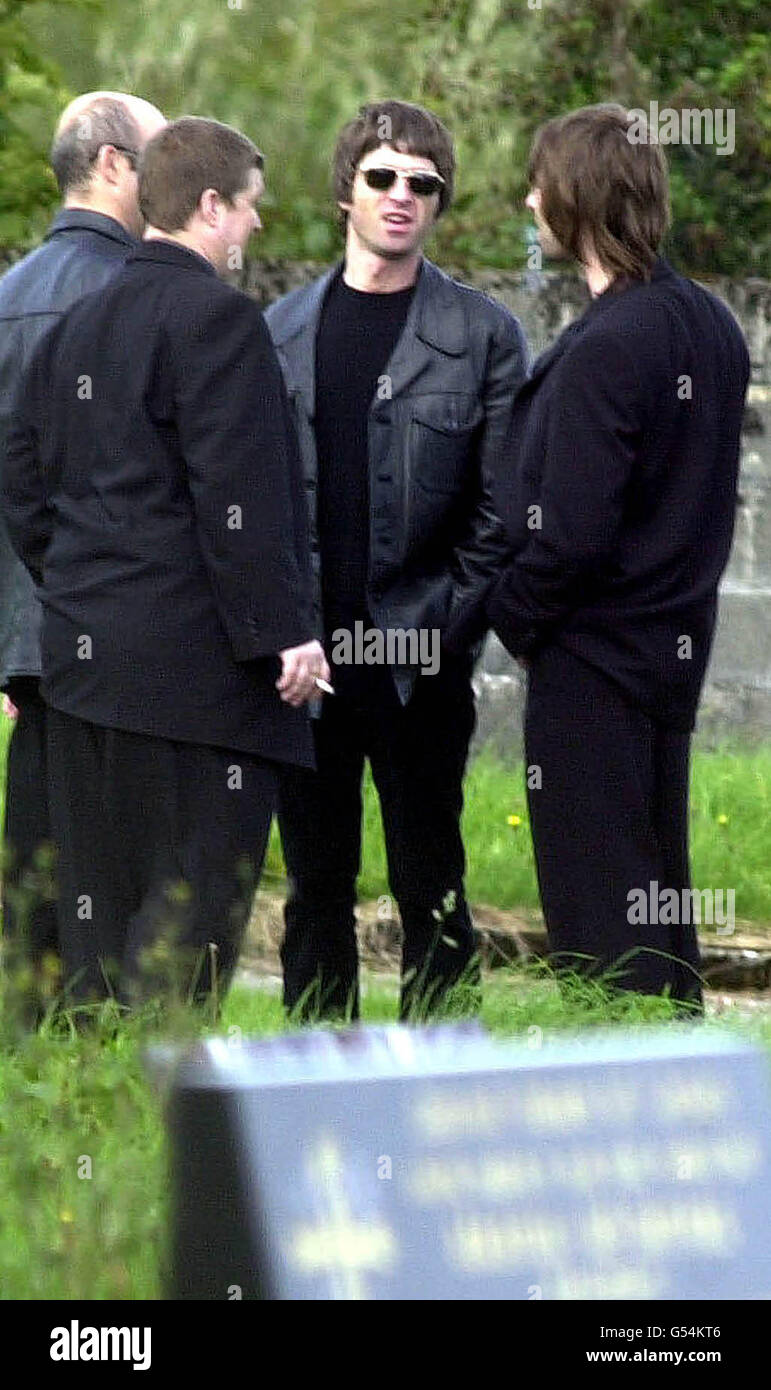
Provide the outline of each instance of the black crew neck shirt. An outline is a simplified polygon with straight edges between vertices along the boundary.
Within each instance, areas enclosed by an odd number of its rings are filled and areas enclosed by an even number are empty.
[[[325,630],[328,639],[337,627],[352,629],[357,619],[368,624],[366,593],[369,556],[369,512],[368,413],[385,368],[403,328],[415,287],[390,293],[363,292],[347,286],[341,272],[333,279],[322,309],[316,344],[316,404],[315,425],[318,465],[317,511]]]

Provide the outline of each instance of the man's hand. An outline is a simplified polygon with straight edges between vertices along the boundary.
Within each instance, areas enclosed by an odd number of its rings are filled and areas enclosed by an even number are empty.
[[[317,677],[327,682],[331,682],[331,673],[321,645],[316,639],[298,647],[287,649],[279,653],[282,666],[282,674],[276,683],[276,687],[284,701],[295,707],[299,706],[320,693],[315,681]]]

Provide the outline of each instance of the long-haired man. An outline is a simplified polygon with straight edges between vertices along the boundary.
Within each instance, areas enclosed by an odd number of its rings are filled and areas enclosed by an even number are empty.
[[[687,812],[689,744],[715,626],[718,583],[728,558],[733,530],[742,411],[749,371],[748,351],[732,314],[716,297],[676,272],[659,253],[669,218],[667,169],[660,146],[642,140],[622,106],[609,104],[581,109],[546,124],[536,136],[530,160],[528,197],[544,253],[579,263],[593,298],[588,309],[538,361],[516,404],[509,454],[496,497],[513,552],[489,603],[491,623],[511,653],[529,663],[526,735],[529,804],[541,895],[552,948],[562,964],[611,971],[617,985],[700,1005],[699,959],[689,883]]]

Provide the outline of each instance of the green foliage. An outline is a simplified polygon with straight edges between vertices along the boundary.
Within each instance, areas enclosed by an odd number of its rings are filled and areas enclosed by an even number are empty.
[[[16,0],[24,8],[30,51],[45,65],[55,56],[72,91],[103,87],[134,91],[160,105],[168,115],[209,114],[245,129],[268,154],[268,190],[260,255],[328,260],[340,251],[329,187],[329,162],[337,131],[362,102],[393,95],[427,104],[451,125],[460,158],[457,202],[437,228],[434,253],[449,264],[523,266],[528,215],[523,206],[528,148],[538,123],[580,105],[612,98],[647,110],[650,100],[675,108],[729,106],[736,110],[736,152],[720,157],[712,147],[685,146],[670,148],[675,226],[669,248],[681,268],[700,274],[770,274],[771,58],[771,0],[546,0],[481,0],[287,0],[139,0],[86,13],[80,7],[91,0]],[[37,174],[21,200],[27,210],[34,204]],[[5,186],[11,217],[17,179]],[[8,221],[0,224],[0,244],[9,244]],[[31,226],[29,210],[16,225]]]
[[[203,1018],[190,1012],[160,1021],[153,1015],[118,1021],[107,1005],[87,1029],[45,1026],[40,1033],[10,1043],[0,1036],[0,1151],[2,1155],[3,1209],[0,1227],[0,1298],[4,1300],[157,1299],[163,1296],[169,1209],[168,1164],[161,1101],[147,1073],[144,1050],[152,1043],[184,1042],[211,1031]],[[607,994],[599,984],[579,982],[558,989],[546,968],[498,970],[486,983],[482,1020],[494,1033],[531,1042],[534,1030],[543,1035],[604,1025],[638,1028],[669,1025],[674,1009],[665,998]],[[217,1032],[227,1038],[235,1026],[244,1037],[278,1033],[286,1028],[279,998],[264,991],[232,990]],[[397,1004],[394,990],[371,976],[364,989],[364,1022],[395,1022]],[[767,1018],[750,1025],[733,1015],[721,1022],[771,1048],[771,1032]],[[0,980],[0,1021],[3,1017],[2,984]]]
[[[698,0],[672,5],[669,0],[538,0],[537,7],[503,0],[469,0],[464,6],[428,0],[419,43],[412,56],[413,85],[435,109],[446,112],[459,138],[463,182],[468,196],[442,229],[441,244],[448,257],[501,266],[521,264],[527,154],[534,131],[544,121],[579,106],[611,100],[648,111],[651,100],[675,109],[729,107],[736,112],[736,153],[720,156],[713,147],[686,145],[669,147],[674,227],[667,248],[680,266],[692,273],[771,274],[770,192],[768,174],[771,163],[771,6],[767,0]]]
[[[266,153],[268,192],[261,209],[265,230],[260,240],[260,254],[324,260],[337,254],[339,241],[330,200],[329,163],[335,132],[364,101],[375,99],[398,85],[402,46],[394,12],[369,0],[351,0],[341,9],[336,0],[247,0],[233,9],[223,0],[145,0],[140,4],[105,10],[97,25],[83,17],[69,23],[43,5],[34,30],[37,42],[57,53],[69,83],[78,91],[101,87],[132,91],[158,104],[170,118],[185,114],[210,115],[243,129]],[[408,0],[395,0],[396,11],[409,14]]]
[[[69,98],[55,65],[40,43],[32,39],[27,22],[34,11],[42,9],[38,0],[0,0],[0,247],[24,248],[39,238],[57,201],[57,188],[47,161],[52,131],[61,108]],[[56,9],[70,15],[91,4],[94,0],[52,0]]]
[[[698,145],[673,147],[669,156],[673,174],[673,254],[682,262],[728,273],[770,275],[771,266],[771,5],[765,0],[711,0],[708,7],[696,0],[674,5],[658,0],[650,5],[650,18],[639,14],[633,37],[634,49],[646,72],[646,101],[652,98],[675,108],[724,108],[735,109],[735,153],[729,157]]]
[[[4,1215],[0,1246],[0,1297],[28,1299],[75,1298],[159,1298],[166,1212],[164,1139],[157,1103],[143,1074],[137,1036],[127,1031],[113,1038],[109,1029],[92,1037],[71,1039],[36,1036],[3,1051],[0,1085],[0,1142],[3,1157]],[[91,1176],[85,1176],[83,1158],[90,1159]]]

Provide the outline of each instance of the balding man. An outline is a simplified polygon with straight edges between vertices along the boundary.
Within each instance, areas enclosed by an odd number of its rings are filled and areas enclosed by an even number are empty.
[[[42,648],[52,826],[60,850],[58,920],[67,991],[79,1003],[114,991],[127,1005],[175,992],[218,1006],[235,968],[269,834],[280,767],[313,765],[310,725],[301,707],[331,674],[312,629],[307,511],[289,401],[271,338],[254,300],[223,282],[235,250],[242,253],[259,220],[263,156],[247,136],[214,120],[189,117],[172,122],[150,142],[141,162],[140,203],[148,219],[146,238],[111,284],[75,305],[37,349],[16,395],[1,494],[12,542],[41,587],[44,610]],[[77,379],[90,387],[79,397]]]
[[[51,163],[64,201],[41,246],[16,264],[0,279],[0,479],[2,475],[10,410],[17,383],[43,334],[80,298],[106,284],[117,273],[142,236],[144,225],[138,202],[137,160],[147,141],[167,123],[161,112],[147,101],[122,93],[99,91],[79,96],[62,112],[53,141]],[[7,960],[13,957],[27,965],[28,1022],[38,1018],[40,975],[46,957],[57,953],[54,904],[43,899],[41,847],[50,842],[45,754],[47,709],[40,695],[40,608],[32,581],[10,545],[5,525],[0,517],[0,686],[19,711],[10,743],[7,768],[3,892],[3,927]]]

